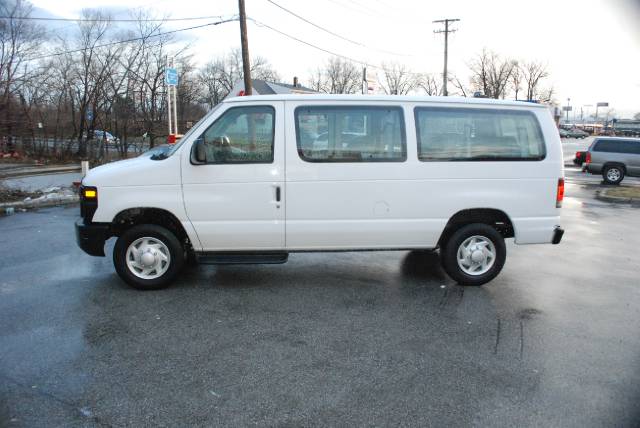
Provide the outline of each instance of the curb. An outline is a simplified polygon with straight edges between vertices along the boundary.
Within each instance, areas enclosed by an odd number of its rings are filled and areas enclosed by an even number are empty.
[[[10,215],[17,210],[22,210],[35,209],[56,206],[74,204],[79,202],[79,198],[78,195],[66,195],[64,196],[60,196],[48,198],[40,200],[36,199],[28,201],[18,201],[14,202],[0,203],[0,215]]]

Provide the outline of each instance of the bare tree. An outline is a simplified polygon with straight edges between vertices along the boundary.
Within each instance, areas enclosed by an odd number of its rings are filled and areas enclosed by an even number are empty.
[[[26,61],[37,52],[45,35],[44,29],[25,18],[29,17],[32,11],[32,5],[23,0],[2,0],[0,4],[0,15],[6,18],[0,19],[0,112],[3,116],[3,123],[1,128],[6,135],[12,135],[14,126],[19,119],[12,116],[15,110],[11,106],[16,102],[15,97],[22,86],[28,84],[31,76],[31,70]]]
[[[93,137],[93,133],[104,96],[105,88],[110,74],[117,63],[117,58],[120,53],[121,45],[104,45],[106,41],[110,40],[109,33],[111,26],[110,16],[102,11],[94,10],[82,10],[83,21],[79,21],[79,32],[75,47],[81,52],[74,59],[74,66],[71,77],[72,81],[71,95],[72,109],[74,113],[72,122],[78,143],[78,156],[83,157],[87,156],[87,141]]]
[[[180,84],[177,87],[177,101],[178,117],[182,123],[181,128],[183,131],[186,127],[186,122],[192,122],[203,116],[206,112],[199,103],[201,97],[200,93],[200,89],[197,78],[196,69],[193,63],[193,59],[191,55],[183,54],[177,58],[176,64],[179,74],[179,80]]]
[[[234,48],[223,59],[219,58],[214,60],[219,62],[220,68],[220,74],[221,82],[225,90],[224,97],[230,92],[238,80],[243,80],[244,74],[242,64],[242,56],[240,48]],[[273,69],[269,62],[266,58],[259,56],[254,56],[251,62],[251,75],[252,79],[259,79],[273,82],[278,81],[280,77],[277,72]]]
[[[538,91],[538,93],[537,100],[541,102],[548,103],[553,101],[554,99],[555,92],[555,88],[552,86],[544,88],[543,88]]]
[[[527,94],[527,100],[536,100],[540,95],[538,91],[540,85],[543,80],[549,76],[548,70],[546,65],[540,62],[534,61],[523,63],[522,71],[523,75],[523,80],[526,86]]]
[[[640,120],[640,112],[639,112],[635,114],[634,117],[635,120]]]
[[[419,84],[419,78],[414,73],[410,72],[406,66],[398,63],[386,63],[382,65],[384,77],[379,82],[385,93],[392,95],[405,95],[417,88]]]
[[[441,95],[442,89],[441,80],[434,75],[429,73],[427,73],[418,77],[417,82],[417,86],[424,91],[427,95],[432,96],[436,96]]]
[[[449,79],[448,77],[448,82],[455,88],[455,92],[451,94],[453,94],[464,97],[468,97],[471,91],[460,79],[457,75],[451,73]]]
[[[327,62],[324,67],[318,69],[312,78],[310,84],[313,88],[322,92],[337,94],[351,94],[360,92],[362,87],[362,77],[361,70],[353,63],[338,57],[331,57]]]
[[[227,94],[223,81],[225,69],[224,61],[220,59],[216,59],[205,64],[203,68],[198,73],[197,78],[201,88],[200,102],[211,108],[221,102]]]
[[[517,63],[510,59],[501,58],[496,52],[484,49],[470,64],[471,78],[471,82],[474,89],[482,92],[484,96],[491,98],[504,98],[506,95],[506,90],[512,77],[513,71]]]

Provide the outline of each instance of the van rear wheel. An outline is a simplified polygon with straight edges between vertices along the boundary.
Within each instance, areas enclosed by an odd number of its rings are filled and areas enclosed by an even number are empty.
[[[506,248],[503,236],[494,228],[485,224],[477,223],[463,226],[452,234],[445,243],[441,251],[442,266],[449,276],[461,285],[471,285],[475,286],[484,284],[495,278],[503,268],[506,257]]]
[[[184,250],[179,241],[173,233],[164,227],[148,224],[141,224],[133,227],[125,231],[118,239],[114,248],[113,259],[114,265],[118,274],[126,283],[135,288],[143,290],[159,289],[168,286],[176,276],[184,264]]]

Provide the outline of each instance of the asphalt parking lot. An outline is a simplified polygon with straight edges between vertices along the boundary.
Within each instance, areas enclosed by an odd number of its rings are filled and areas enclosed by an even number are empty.
[[[636,427],[640,421],[640,264],[637,248],[640,222],[638,207],[598,201],[599,178],[586,176],[568,169],[563,222],[567,234],[560,245],[518,246],[509,243],[506,268],[490,285],[474,288],[456,286],[439,268],[437,253],[407,252],[376,252],[292,255],[287,265],[202,267],[188,268],[173,287],[158,292],[140,292],[126,287],[114,273],[110,258],[89,258],[75,244],[72,225],[79,208],[51,208],[0,218],[0,426],[377,426],[493,426]],[[639,180],[625,179],[624,185],[639,185]]]

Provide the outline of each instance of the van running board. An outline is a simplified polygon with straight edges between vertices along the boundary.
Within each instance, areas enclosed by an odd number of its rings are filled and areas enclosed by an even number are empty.
[[[196,258],[198,263],[207,264],[281,264],[287,262],[289,254],[287,253],[205,253],[196,253]]]

